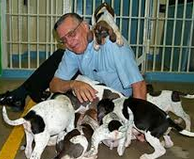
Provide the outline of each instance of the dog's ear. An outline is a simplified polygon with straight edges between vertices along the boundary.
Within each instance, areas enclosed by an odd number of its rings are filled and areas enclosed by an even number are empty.
[[[89,43],[92,42],[94,37],[93,36],[93,32],[94,31],[90,30],[87,35],[87,39]]]
[[[96,109],[97,107],[98,101],[99,103],[99,98],[98,97],[96,98],[91,102],[90,107],[91,108],[92,108]]]
[[[179,102],[181,100],[180,96],[184,96],[188,94],[176,91],[173,91],[171,97],[172,101],[175,102]]]
[[[75,115],[74,126],[77,127],[78,125],[79,118],[81,117],[81,113],[77,113],[79,112],[75,113]]]
[[[148,92],[151,96],[155,97],[161,95],[162,91],[155,91],[153,85],[152,84],[148,84],[146,85],[147,89],[147,94]]]
[[[147,89],[147,93],[155,92],[154,91],[154,89],[152,84],[146,84]]]
[[[89,109],[85,112],[84,116],[86,116],[86,115],[97,121],[97,109],[91,108]]]
[[[112,100],[116,99],[120,97],[119,94],[113,92],[107,89],[104,89],[103,96],[102,98],[104,99],[108,99]]]
[[[116,35],[111,27],[110,27],[108,32],[109,34],[109,38],[112,42],[116,42],[116,37],[117,39]]]

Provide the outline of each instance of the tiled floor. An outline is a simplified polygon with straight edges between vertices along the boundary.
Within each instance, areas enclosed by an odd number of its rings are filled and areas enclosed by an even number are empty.
[[[170,132],[172,139],[174,142],[174,146],[171,148],[167,149],[167,151],[165,155],[160,158],[162,159],[187,159],[185,158],[193,159],[194,157],[194,138],[191,138],[185,137],[181,135],[174,131]],[[100,146],[99,155],[99,159],[108,159],[106,158],[117,159],[121,158],[124,159],[135,159],[139,158],[141,154],[145,153],[149,153],[153,152],[153,149],[147,143],[143,143],[136,140],[134,140],[131,144],[126,150],[123,156],[119,157],[116,151],[116,149],[110,150],[105,146],[102,143]],[[176,90],[180,90],[186,92],[194,93],[194,85],[192,84],[168,84],[164,84],[154,83],[155,88],[160,90],[161,89],[167,89],[167,88]],[[9,135],[9,134],[13,128],[13,127],[6,125],[2,120],[2,116],[0,119],[0,149],[2,148]],[[7,90],[11,90],[15,88],[24,81],[22,80],[7,80],[0,79],[0,93],[5,91]],[[194,132],[194,100],[184,99],[182,99],[183,103],[184,110],[191,116],[192,122],[192,129]],[[43,154],[42,159],[49,159],[53,158],[55,153],[54,148],[55,147],[47,147]],[[18,150],[17,154],[14,159],[25,159],[24,152],[25,151]],[[10,118],[14,119],[18,118],[21,114],[22,113],[11,112],[9,109],[9,114]],[[6,158],[0,158],[1,159],[8,159]],[[0,109],[0,114],[2,113]],[[14,145],[9,145],[12,146]]]

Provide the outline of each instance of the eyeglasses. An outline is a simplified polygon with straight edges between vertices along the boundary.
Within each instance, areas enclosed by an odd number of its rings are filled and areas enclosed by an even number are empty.
[[[77,34],[77,32],[76,32],[79,27],[81,24],[83,20],[75,27],[75,28],[67,33],[61,38],[60,37],[59,43],[66,44],[68,40],[69,39],[74,38]]]

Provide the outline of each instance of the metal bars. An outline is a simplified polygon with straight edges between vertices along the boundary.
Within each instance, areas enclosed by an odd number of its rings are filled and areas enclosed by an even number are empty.
[[[62,5],[63,1],[46,0],[42,0],[28,1],[24,5],[23,0],[10,0],[5,3],[7,10],[4,11],[2,15],[5,17],[5,23],[6,25],[1,28],[6,31],[3,36],[5,37],[4,42],[2,47],[5,51],[3,56],[7,57],[7,62],[3,62],[3,68],[8,69],[33,70],[39,66],[44,60],[48,58],[53,51],[57,49],[57,44],[53,37],[53,27],[56,20],[59,16],[63,14],[63,9]],[[66,4],[70,4],[71,1],[67,2],[66,0]],[[69,6],[65,8],[71,8]]]
[[[25,1],[28,3],[24,5],[23,0],[10,0],[1,3],[7,8],[2,13],[2,23],[5,22],[2,26],[2,30],[5,30],[3,34],[3,56],[3,69],[35,70],[42,62],[48,58],[53,51],[57,49],[57,43],[53,36],[53,26],[58,17],[67,12],[73,11],[81,14],[90,23],[91,16],[97,6],[101,3],[106,1],[113,7],[117,16],[117,23],[122,33],[127,40],[134,51],[137,61],[140,66],[140,70],[144,73],[149,72],[190,73],[194,73],[194,65],[193,61],[194,55],[194,31],[194,2],[190,0],[181,1],[177,0],[172,1],[166,0],[142,0],[138,1],[132,0],[123,0],[119,1],[113,0],[85,0],[81,1],[77,0],[43,0]]]

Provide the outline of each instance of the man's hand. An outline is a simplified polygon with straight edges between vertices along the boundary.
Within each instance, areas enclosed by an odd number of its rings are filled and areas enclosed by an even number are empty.
[[[73,80],[72,82],[71,80],[70,87],[75,94],[78,99],[81,103],[88,101],[92,101],[91,102],[96,98],[96,95],[97,91],[92,87],[88,84],[84,82],[75,80]]]

